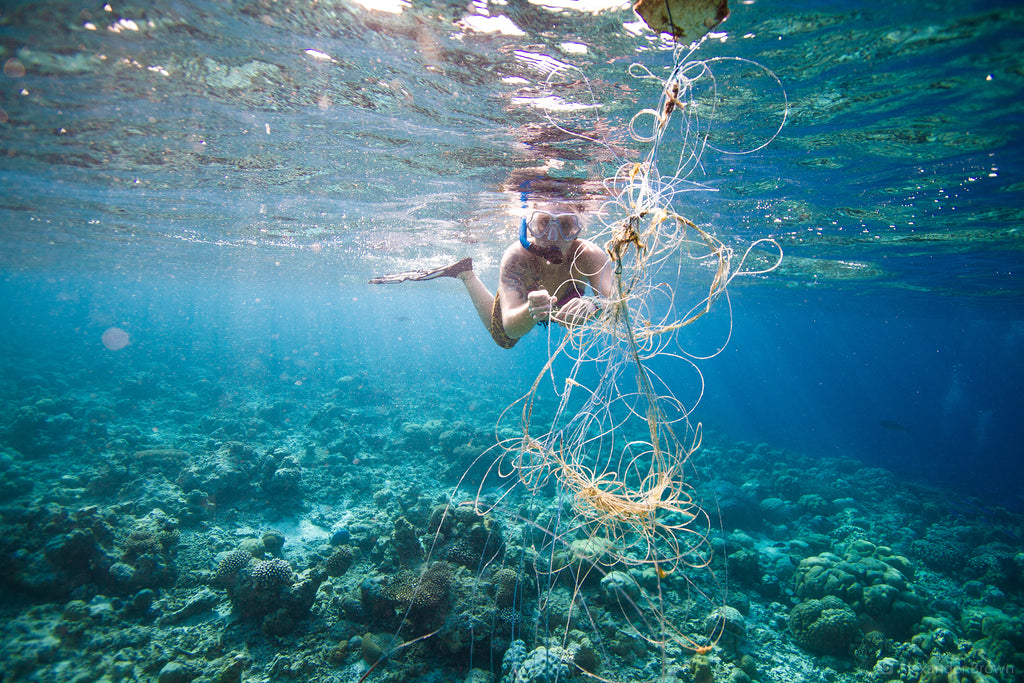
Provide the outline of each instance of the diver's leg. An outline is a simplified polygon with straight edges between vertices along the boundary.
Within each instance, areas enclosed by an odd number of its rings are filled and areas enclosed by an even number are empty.
[[[486,287],[475,273],[471,269],[456,276],[463,282],[481,321],[486,329],[490,331],[491,325],[492,310],[494,303],[494,296]]]
[[[486,287],[475,273],[474,271],[467,271],[456,276],[463,282],[470,297],[476,311],[482,323],[486,329],[490,330],[491,324],[492,309],[494,302],[494,296]]]
[[[504,349],[511,349],[519,340],[508,336],[503,326],[500,302],[499,298],[492,295],[472,270],[455,275],[464,283],[481,321],[497,345]]]

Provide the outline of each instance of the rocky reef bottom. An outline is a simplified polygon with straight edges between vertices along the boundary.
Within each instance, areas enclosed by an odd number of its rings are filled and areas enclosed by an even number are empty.
[[[37,391],[31,400],[7,398],[0,471],[0,681],[156,681],[163,683],[302,680],[335,681],[459,681],[507,683],[584,680],[779,681],[955,683],[1024,680],[1024,559],[1021,515],[950,490],[911,483],[851,458],[814,458],[760,444],[734,443],[708,433],[700,454],[712,476],[693,483],[713,518],[711,566],[665,573],[640,564],[585,569],[588,538],[564,537],[560,546],[535,539],[541,520],[571,513],[571,500],[510,495],[488,512],[470,504],[491,460],[480,457],[494,441],[493,417],[501,408],[469,394],[451,400],[479,402],[473,414],[434,404],[426,392],[416,410],[391,412],[392,397],[370,376],[342,377],[329,391],[303,400],[211,396],[202,410],[150,395],[146,376],[120,390],[133,392],[130,411],[117,395]],[[186,405],[204,405],[199,383]],[[638,603],[657,606],[641,620]],[[562,548],[544,558],[537,547]]]

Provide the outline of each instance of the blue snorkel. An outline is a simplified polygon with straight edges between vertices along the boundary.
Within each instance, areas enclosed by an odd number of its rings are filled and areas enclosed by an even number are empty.
[[[519,235],[519,240],[520,244],[525,250],[542,258],[553,264],[561,264],[564,258],[560,250],[553,245],[543,246],[531,243],[528,238],[528,226],[525,214],[521,220]],[[526,181],[521,186],[521,191],[520,195],[522,204],[523,211],[528,208],[527,202],[528,194],[527,189],[530,181]]]
[[[524,215],[519,223],[519,243],[528,252],[533,245],[529,244],[529,241],[526,237],[526,218]],[[523,208],[526,209],[526,203],[523,201]]]

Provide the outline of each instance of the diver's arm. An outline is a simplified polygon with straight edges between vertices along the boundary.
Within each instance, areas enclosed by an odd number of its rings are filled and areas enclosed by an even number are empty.
[[[498,293],[501,303],[503,326],[507,335],[512,338],[517,339],[524,336],[531,331],[538,321],[547,320],[552,302],[547,291],[542,289],[528,293],[522,276],[523,263],[516,249],[524,253],[517,243],[508,249],[503,257],[500,271]],[[531,308],[537,311],[536,316],[531,312]]]
[[[611,300],[614,293],[615,281],[610,259],[605,251],[588,240],[580,240],[583,244],[576,256],[576,265],[582,277],[586,277],[596,296],[575,298],[569,301],[552,315],[551,319],[563,325],[577,325],[585,322],[597,314],[606,302]]]
[[[607,252],[591,242],[585,241],[585,248],[583,252],[585,259],[583,271],[590,274],[588,278],[589,283],[598,296],[605,301],[611,300],[615,294],[615,279],[612,264]]]
[[[547,319],[547,314],[539,314],[536,318],[530,311],[531,305],[530,301],[515,304],[506,310],[506,300],[504,296],[499,294],[502,298],[502,304],[503,324],[506,334],[514,340],[524,336],[531,331],[538,321]],[[539,290],[529,294],[547,294],[546,290]]]
[[[580,297],[571,300],[551,314],[550,319],[555,321],[564,326],[573,326],[582,324],[598,313],[599,309],[593,297]]]

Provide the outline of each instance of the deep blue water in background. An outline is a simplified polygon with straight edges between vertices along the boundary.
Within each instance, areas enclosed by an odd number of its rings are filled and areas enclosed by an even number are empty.
[[[916,480],[957,484],[966,493],[993,492],[1019,505],[1024,467],[1021,456],[1020,388],[1024,377],[1024,328],[1012,312],[985,302],[930,301],[923,297],[859,296],[833,292],[818,293],[783,302],[741,292],[735,298],[736,329],[730,349],[703,366],[709,391],[705,406],[707,424],[714,430],[719,424],[729,436],[785,446],[811,455],[856,457]]]
[[[982,495],[1014,507],[1020,506],[1024,468],[1021,458],[1020,386],[1024,385],[1024,323],[1009,310],[984,302],[824,291],[763,291],[739,286],[732,293],[734,331],[730,344],[715,358],[698,362],[707,390],[696,412],[713,442],[720,439],[761,442],[814,456],[848,456],[898,472],[909,480],[956,485],[966,495]],[[23,384],[26,399],[54,393],[53,376],[34,384],[24,378],[48,367],[71,393],[115,390],[141,373],[156,371],[172,392],[187,390],[196,373],[225,385],[289,394],[289,385],[297,382],[320,392],[346,374],[368,373],[393,386],[426,386],[439,393],[438,407],[448,405],[446,394],[456,386],[495,400],[494,409],[513,401],[527,391],[547,351],[544,332],[535,332],[509,353],[492,346],[456,282],[440,282],[403,288],[280,286],[273,282],[183,282],[164,279],[84,282],[63,273],[48,278],[20,275],[3,282],[7,327],[0,350],[9,365],[4,379]],[[679,362],[652,364],[684,401],[692,400],[698,387],[696,374]],[[689,340],[694,353],[721,343],[723,319],[717,319]],[[102,332],[117,325],[131,334],[130,346],[113,352],[101,344]],[[300,401],[317,400],[297,387],[292,391]]]
[[[136,38],[81,30],[83,19],[59,3],[56,22],[42,21],[26,2],[3,29],[5,61],[19,54],[29,73],[3,80],[2,245],[3,377],[26,401],[65,385],[69,393],[114,387],[141,372],[164,372],[168,390],[183,389],[196,377],[250,388],[325,387],[347,374],[360,371],[392,386],[428,384],[443,396],[466,386],[500,406],[524,393],[545,359],[546,339],[537,332],[509,353],[493,347],[457,282],[379,288],[362,284],[372,274],[472,255],[492,287],[501,250],[515,234],[499,184],[506,169],[558,150],[529,138],[541,117],[511,104],[512,49],[528,44],[582,66],[602,102],[610,137],[621,141],[631,113],[656,101],[657,87],[631,82],[624,69],[635,57],[666,65],[670,53],[600,23],[622,24],[617,15],[584,25],[519,2],[507,7],[529,35],[450,38],[452,16],[419,17],[441,50],[431,71],[411,46],[430,42],[398,20],[362,19],[334,36],[313,19],[289,25],[302,12],[254,16],[196,2],[151,10],[159,28]],[[731,290],[733,334],[722,354],[699,363],[707,389],[696,416],[714,436],[769,444],[817,456],[851,456],[925,482],[945,482],[1019,506],[1023,490],[1024,288],[1020,287],[1022,202],[1021,11],[1017,3],[807,3],[733,7],[728,41],[708,43],[703,54],[757,57],[786,84],[792,114],[781,136],[761,153],[737,158],[709,153],[700,180],[717,190],[678,208],[739,247],[768,234],[780,240],[787,257],[781,272],[737,282]],[[717,347],[727,335],[724,308],[686,335],[684,348],[699,355]],[[222,87],[223,73],[200,56],[234,67],[265,59],[281,70],[237,88]],[[685,402],[698,391],[694,372],[654,364]],[[105,350],[100,335],[112,325],[127,330],[132,343],[118,352]],[[557,43],[573,38],[591,46],[585,58],[556,52]],[[76,71],[61,55],[106,56]],[[310,47],[336,56],[331,66],[307,57]],[[726,128],[756,130],[765,122],[740,119]],[[739,77],[723,84],[725,93],[743,90]],[[94,22],[113,20],[95,9]]]

